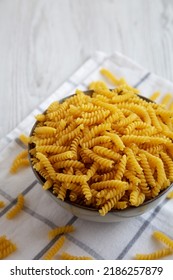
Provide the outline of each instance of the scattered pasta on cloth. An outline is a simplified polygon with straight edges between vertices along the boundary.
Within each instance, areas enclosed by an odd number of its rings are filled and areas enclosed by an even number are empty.
[[[128,85],[124,78],[118,79],[107,69],[101,69],[101,73],[116,87],[111,92],[103,81],[93,81],[88,88],[93,91],[92,97],[86,95],[78,89],[75,95],[62,103],[55,101],[48,108],[45,114],[36,115],[37,125],[32,136],[28,137],[22,134],[19,139],[26,147],[29,143],[34,146],[30,151],[32,164],[38,173],[45,179],[44,190],[50,189],[61,200],[68,199],[84,205],[96,208],[101,215],[105,215],[113,209],[123,209],[129,207],[137,207],[146,201],[157,196],[162,191],[168,187],[173,180],[172,144],[173,134],[172,130],[173,118],[172,105],[169,106],[170,111],[164,108],[170,100],[170,94],[166,95],[160,105],[142,100],[138,95],[140,91]],[[63,226],[51,230],[48,234],[49,239],[60,237],[50,250],[44,255],[44,259],[53,259],[65,243],[66,238],[64,234],[75,231],[72,226]],[[167,247],[148,254],[136,254],[136,259],[158,259],[173,253],[173,240],[163,233],[155,232],[153,236],[164,243]],[[16,173],[22,167],[29,166],[28,153],[25,149],[14,160],[10,169],[11,173]],[[15,208],[8,212],[6,217],[15,216],[23,207],[23,201],[18,198]],[[87,256],[74,256],[65,251],[60,255],[60,259],[91,259]],[[7,253],[15,251],[16,247],[11,245],[8,250],[1,252],[1,258],[7,257]],[[150,97],[154,102],[161,94],[157,91]],[[173,198],[171,191],[166,198]],[[13,210],[15,215],[9,213]],[[0,247],[2,242],[0,238]]]
[[[9,255],[16,251],[17,248],[15,244],[8,239],[7,238],[4,234],[3,236],[0,236],[0,259],[4,259],[5,258]]]
[[[6,217],[6,218],[11,220],[12,219],[18,215],[20,213],[24,206],[24,196],[21,194],[19,194],[17,198],[17,202],[15,206],[10,210],[7,212]]]

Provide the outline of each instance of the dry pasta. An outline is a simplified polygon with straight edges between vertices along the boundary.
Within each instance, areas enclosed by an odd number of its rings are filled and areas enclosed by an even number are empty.
[[[16,246],[13,242],[10,241],[12,240],[6,239],[8,238],[4,235],[5,236],[0,236],[0,259],[4,259],[5,258],[9,255],[13,253],[15,250],[16,252],[17,247]]]
[[[27,146],[29,142],[29,137],[25,136],[27,135],[21,134],[19,137],[20,141],[25,145]]]
[[[24,206],[24,196],[21,194],[19,194],[17,198],[17,202],[15,206],[10,210],[7,212],[6,217],[8,219],[12,219],[17,215],[20,213]]]
[[[151,260],[160,259],[166,256],[173,254],[173,251],[168,248],[165,248],[158,250],[148,254],[136,254],[135,259],[140,260]]]
[[[0,201],[0,208],[3,208],[5,205],[4,201]]]
[[[80,256],[72,255],[66,252],[63,252],[60,257],[60,259],[65,260],[92,260],[92,258],[88,256]]]
[[[159,195],[173,180],[173,155],[172,151],[173,145],[172,141],[173,137],[172,129],[173,123],[173,112],[167,110],[163,105],[159,105],[142,99],[137,95],[138,91],[127,84],[125,80],[115,78],[107,69],[102,69],[101,73],[112,82],[116,87],[110,91],[104,82],[94,82],[89,86],[93,91],[91,96],[85,95],[82,91],[77,90],[75,95],[66,99],[63,103],[53,102],[44,114],[36,116],[37,124],[30,139],[30,146],[32,147],[30,153],[34,168],[38,171],[45,181],[43,188],[51,190],[57,197],[63,200],[70,200],[97,209],[100,214],[104,215],[113,209],[123,209],[129,207],[137,207],[141,205],[146,201]],[[157,96],[156,92],[151,99],[155,99]]]
[[[48,234],[49,239],[53,239],[54,238],[58,235],[66,233],[69,233],[74,231],[74,226],[72,225],[65,225],[67,226],[58,227],[49,231]]]
[[[51,260],[61,248],[63,246],[66,239],[65,236],[61,236],[58,240],[50,249],[46,254],[44,257],[44,260]]]
[[[173,191],[172,191],[168,193],[166,197],[169,199],[173,199]]]
[[[173,239],[170,238],[165,234],[164,233],[159,231],[157,231],[153,232],[154,239],[155,238],[160,241],[164,243],[164,244],[168,246],[168,248],[172,250],[173,252]]]
[[[13,161],[13,162],[10,168],[10,172],[12,173],[16,173],[20,167],[29,166],[29,161],[27,157],[28,155],[28,150],[23,150],[23,151],[19,153]]]

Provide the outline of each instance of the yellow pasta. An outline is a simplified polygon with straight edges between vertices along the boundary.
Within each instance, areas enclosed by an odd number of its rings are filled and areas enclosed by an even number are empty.
[[[63,252],[60,257],[60,259],[65,260],[92,260],[92,258],[88,256],[78,256],[72,255],[66,252]]]
[[[173,240],[167,236],[167,235],[162,232],[158,231],[157,231],[153,232],[154,239],[155,238],[160,241],[164,243],[164,244],[168,246],[168,248],[172,250],[173,252]]]
[[[19,137],[20,141],[25,145],[27,146],[29,142],[29,137],[25,136],[27,135],[21,134]]]
[[[17,202],[15,206],[10,210],[7,212],[6,217],[8,219],[12,219],[17,215],[20,213],[24,206],[24,196],[21,194],[19,194],[17,198]]]
[[[59,239],[51,248],[46,254],[44,257],[44,260],[51,260],[61,248],[64,244],[66,238],[64,237],[66,236],[61,236]]]
[[[116,85],[126,84],[126,82],[122,77],[121,79],[117,79],[110,71],[104,68],[103,67],[100,71],[100,73],[106,77],[107,79],[108,77],[108,80],[112,82],[113,85],[118,86]]]
[[[138,260],[153,260],[160,259],[166,256],[173,254],[173,251],[168,248],[164,248],[159,250],[158,250],[154,252],[147,254],[136,254],[135,259]]]
[[[54,238],[58,235],[66,233],[74,232],[75,229],[73,225],[65,225],[67,226],[58,227],[53,229],[48,232],[48,235],[49,239],[53,239]]]
[[[166,93],[162,99],[161,104],[166,105],[168,104],[172,97],[172,94],[168,93],[167,94]]]
[[[158,91],[154,92],[150,97],[150,99],[154,101],[160,96],[160,92]]]
[[[166,197],[170,199],[172,199],[173,197],[173,191],[172,191],[168,193]]]
[[[4,201],[0,201],[0,208],[3,208],[5,205]]]
[[[16,252],[17,247],[16,246],[13,242],[10,241],[12,240],[7,239],[5,235],[4,236],[0,236],[0,259],[4,259],[5,258],[9,255],[13,253],[15,250]]]
[[[21,152],[20,152],[13,161],[13,162],[10,168],[10,172],[12,173],[16,173],[20,167],[29,166],[29,160],[27,159],[28,153],[28,152],[29,151],[25,150]]]

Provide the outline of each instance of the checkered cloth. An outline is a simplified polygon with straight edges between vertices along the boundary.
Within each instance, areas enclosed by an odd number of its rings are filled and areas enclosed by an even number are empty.
[[[48,238],[48,231],[58,226],[67,225],[74,225],[76,231],[67,235],[67,240],[61,250],[77,255],[87,255],[99,260],[128,259],[133,259],[136,253],[148,253],[161,248],[161,245],[151,237],[154,230],[161,230],[173,238],[173,200],[164,199],[155,209],[143,215],[124,222],[110,223],[95,223],[79,219],[59,206],[42,188],[36,179],[30,167],[21,170],[18,174],[12,175],[9,172],[10,165],[17,154],[24,148],[18,138],[21,133],[28,135],[35,121],[34,116],[44,111],[48,106],[53,101],[74,93],[76,88],[85,90],[90,82],[103,79],[98,70],[103,67],[108,69],[118,77],[124,77],[129,84],[139,89],[144,96],[149,97],[154,91],[161,90],[161,99],[166,92],[173,92],[173,84],[160,78],[154,74],[149,72],[126,57],[118,53],[109,56],[101,52],[96,52],[61,86],[10,133],[0,141],[0,200],[5,201],[5,207],[0,209],[0,236],[5,234],[10,239],[17,245],[17,251],[7,257],[7,259],[42,259],[47,250],[54,244],[55,240],[51,241]],[[12,220],[7,220],[6,215],[7,211],[13,207],[20,192],[25,196],[25,206],[22,212]],[[164,259],[173,259],[172,255]]]

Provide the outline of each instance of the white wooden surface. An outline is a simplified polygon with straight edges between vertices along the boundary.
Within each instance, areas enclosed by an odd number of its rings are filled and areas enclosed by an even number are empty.
[[[0,0],[0,138],[4,136],[16,126],[21,121],[42,101],[47,97],[68,77],[96,50],[101,50],[110,54],[116,50],[132,58],[149,70],[154,72],[169,80],[173,80],[173,0],[137,0]]]

